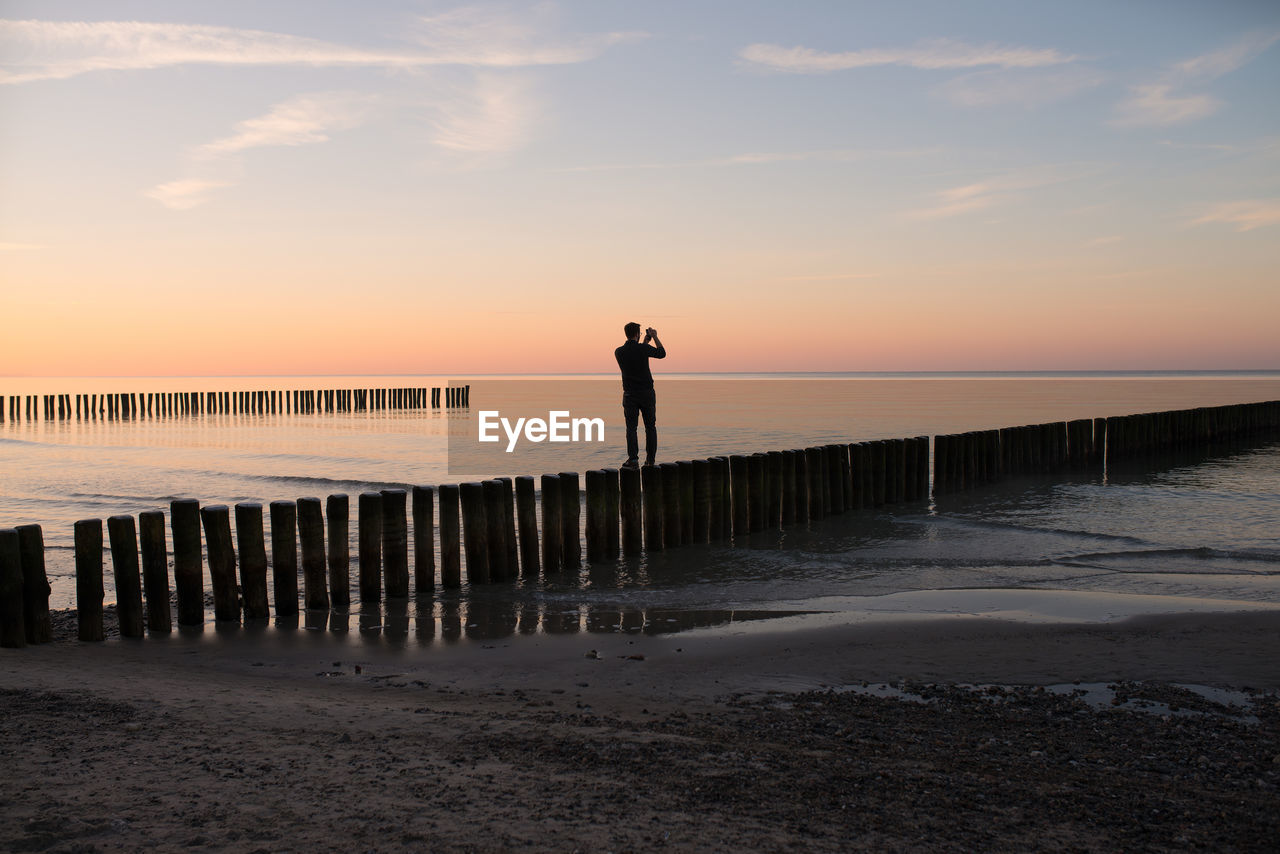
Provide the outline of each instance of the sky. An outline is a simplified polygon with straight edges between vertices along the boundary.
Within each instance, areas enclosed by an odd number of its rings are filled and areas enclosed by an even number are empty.
[[[836,2],[727,0],[596,0],[463,4],[413,0],[82,0],[0,0],[0,376],[609,372],[627,320],[658,328],[672,371],[876,371],[1280,369],[1280,3],[1262,0]]]

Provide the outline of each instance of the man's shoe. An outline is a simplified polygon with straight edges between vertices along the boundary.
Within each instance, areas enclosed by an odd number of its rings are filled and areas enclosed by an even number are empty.
[[[622,468],[639,468],[639,462],[637,458],[629,458],[622,464]]]
[[[651,467],[655,465],[655,462],[653,458],[647,458],[644,464],[647,467]]]

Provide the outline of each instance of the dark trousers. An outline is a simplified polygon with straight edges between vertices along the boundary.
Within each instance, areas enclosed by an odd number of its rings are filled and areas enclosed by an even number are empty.
[[[646,443],[646,465],[654,462],[657,448],[656,413],[656,396],[653,390],[639,392],[624,392],[623,404],[628,460],[638,460],[638,417],[643,415]]]

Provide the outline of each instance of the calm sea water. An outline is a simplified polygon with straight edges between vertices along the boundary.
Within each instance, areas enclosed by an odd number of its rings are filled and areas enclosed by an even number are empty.
[[[638,612],[656,630],[696,613],[752,615],[759,611],[944,610],[1017,611],[1001,591],[1056,591],[1131,610],[1138,597],[1150,597],[1166,610],[1231,603],[1280,604],[1280,444],[1219,448],[1212,456],[1161,460],[1103,472],[1021,479],[928,502],[845,515],[754,537],[748,543],[694,547],[583,569],[579,575],[459,593],[475,613],[483,607],[513,614],[529,607],[622,623]],[[55,608],[74,605],[72,527],[75,520],[167,508],[173,498],[198,498],[203,504],[286,499],[460,480],[448,461],[449,432],[474,429],[465,413],[409,412],[183,417],[129,421],[6,422],[0,426],[0,527],[37,522],[44,528]],[[1198,374],[824,375],[667,375],[658,380],[662,460],[797,447],[829,441],[860,441],[1280,398],[1280,372]],[[472,411],[499,397],[548,408],[606,406],[611,420],[606,445],[579,447],[569,462],[547,469],[516,453],[507,468],[475,474],[527,474],[615,465],[623,458],[615,380],[598,377],[426,377],[88,378],[0,378],[0,395],[28,394],[360,388],[472,384]]]

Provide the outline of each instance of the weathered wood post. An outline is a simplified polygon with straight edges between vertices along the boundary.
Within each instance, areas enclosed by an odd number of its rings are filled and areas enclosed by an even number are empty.
[[[272,547],[271,554],[275,611],[277,617],[290,617],[299,614],[298,597],[298,578],[299,570],[297,536],[297,510],[295,502],[279,500],[270,502],[269,509]]]
[[[796,454],[794,450],[789,449],[780,452],[780,462],[778,475],[781,491],[779,498],[779,513],[778,520],[781,525],[793,524],[796,520]]]
[[[385,579],[385,591],[388,598],[409,598],[407,507],[407,492],[402,489],[387,489],[380,492],[382,503],[382,518],[381,541]]]
[[[576,569],[581,565],[582,555],[581,541],[579,475],[575,472],[560,472],[561,485],[560,489],[561,509],[563,564],[565,569]]]
[[[632,557],[639,555],[643,549],[642,474],[638,467],[624,467],[619,471],[621,530],[621,551],[625,556]]]
[[[176,499],[170,503],[170,521],[173,543],[174,579],[177,601],[177,621],[179,626],[198,626],[204,623],[203,561],[201,543],[199,502],[194,499]]]
[[[679,508],[681,541],[684,545],[693,541],[694,514],[694,475],[692,461],[686,460],[675,462],[678,472],[679,494]]]
[[[121,636],[127,638],[142,638],[144,633],[144,622],[141,583],[135,522],[131,515],[116,515],[107,520],[117,598],[117,611]]]
[[[726,499],[728,464],[726,459],[718,457],[708,459],[709,483],[708,487],[710,507],[709,506],[708,534],[710,541],[720,541],[726,537],[725,519],[731,519]]]
[[[79,640],[87,642],[104,640],[103,611],[104,592],[103,579],[103,535],[101,519],[79,520],[74,524],[74,541],[76,572],[76,602]]]
[[[749,466],[748,457],[744,455],[730,455],[729,461],[732,503],[732,535],[735,539],[744,538],[751,532],[751,518],[749,498]]]
[[[693,521],[690,542],[700,544],[710,542],[711,488],[711,462],[705,459],[692,460],[693,482],[693,494],[692,509]]]
[[[663,551],[664,546],[664,513],[665,503],[663,493],[663,479],[661,469],[653,465],[641,468],[643,492],[644,549],[649,552]]]
[[[241,613],[236,581],[236,557],[231,534],[229,507],[223,505],[210,505],[199,509],[204,529],[215,611],[215,620],[221,622],[239,622]]]
[[[682,543],[682,523],[680,510],[681,498],[681,491],[679,467],[674,461],[657,465],[662,477],[663,516],[663,540],[665,548],[679,547]]]
[[[563,532],[561,482],[557,475],[545,474],[540,477],[542,521],[542,560],[544,573],[549,574],[560,570],[563,566]]]
[[[439,496],[441,567],[441,584],[444,589],[457,589],[461,587],[461,552],[459,498],[459,486],[451,484],[445,484],[438,487]]]
[[[382,600],[382,584],[384,499],[382,493],[366,492],[358,497],[358,560],[360,597],[362,605],[374,604]]]
[[[235,504],[236,533],[239,556],[241,587],[245,620],[266,620],[270,615],[268,600],[267,565],[262,505],[255,502],[243,502]]]
[[[51,591],[46,572],[42,526],[35,524],[17,526],[23,582],[22,594],[24,627],[27,643],[42,644],[52,641],[52,624],[49,609],[49,596]]]
[[[530,476],[517,476],[514,483],[517,521],[522,575],[527,578],[536,578],[539,572],[540,564],[536,493],[534,477]]]
[[[489,583],[488,529],[485,514],[484,489],[480,482],[466,482],[459,485],[462,510],[463,536],[466,553],[467,577],[470,585]]]
[[[765,463],[764,482],[766,494],[766,499],[764,509],[764,525],[766,529],[776,530],[781,527],[782,515],[783,493],[785,489],[783,469],[783,451],[770,451],[765,454]]]
[[[501,477],[497,479],[501,485],[503,498],[502,517],[505,529],[504,534],[507,550],[507,579],[515,579],[519,573],[519,554],[517,538],[514,493],[514,485],[511,477]]]
[[[19,534],[15,528],[0,529],[0,648],[24,648],[27,644],[27,632],[25,626],[24,601],[24,581]]]
[[[430,486],[413,486],[412,491],[412,504],[414,555],[414,578],[415,596],[420,599],[424,598],[434,590],[436,565],[435,558],[434,513],[434,489]]]
[[[765,455],[761,453],[755,453],[747,457],[748,477],[747,495],[749,518],[749,530],[753,532],[763,530],[765,526],[766,507],[768,499],[765,487]]]
[[[808,455],[804,449],[792,449],[795,469],[795,522],[804,523],[810,518],[809,476],[808,467]]]
[[[327,557],[329,597],[333,610],[346,611],[350,606],[350,564],[349,497],[345,494],[332,494],[327,497],[325,507],[328,529],[328,553]],[[319,585],[323,588],[323,574]]]
[[[330,597],[326,587],[325,530],[321,503],[319,497],[304,497],[297,500],[297,518],[298,534],[301,546],[301,559],[303,575],[303,599],[305,609],[309,611],[328,611],[330,607]],[[336,602],[340,589],[334,588],[334,607],[338,607]],[[330,548],[333,548],[333,532],[331,527]]]
[[[883,506],[887,501],[887,449],[885,440],[877,440],[870,445],[873,494],[873,506]]]
[[[138,529],[141,551],[143,586],[145,594],[147,625],[150,634],[169,633],[172,629],[172,621],[168,575],[168,559],[163,511],[156,510],[140,512],[138,519]]]
[[[808,479],[809,519],[819,519],[825,517],[825,499],[823,485],[823,473],[825,468],[820,450],[815,447],[809,447],[804,449]]]
[[[489,581],[494,582],[503,581],[510,577],[509,573],[506,537],[506,525],[503,517],[505,508],[502,482],[492,479],[481,482],[484,507],[489,567]]]
[[[586,527],[585,531],[587,562],[594,564],[603,562],[607,548],[607,536],[605,529],[608,502],[605,493],[605,478],[603,470],[593,469],[585,472],[586,506]]]
[[[615,560],[620,554],[620,474],[619,469],[610,467],[604,469],[605,477],[606,512],[605,524],[606,542],[606,558]]]

